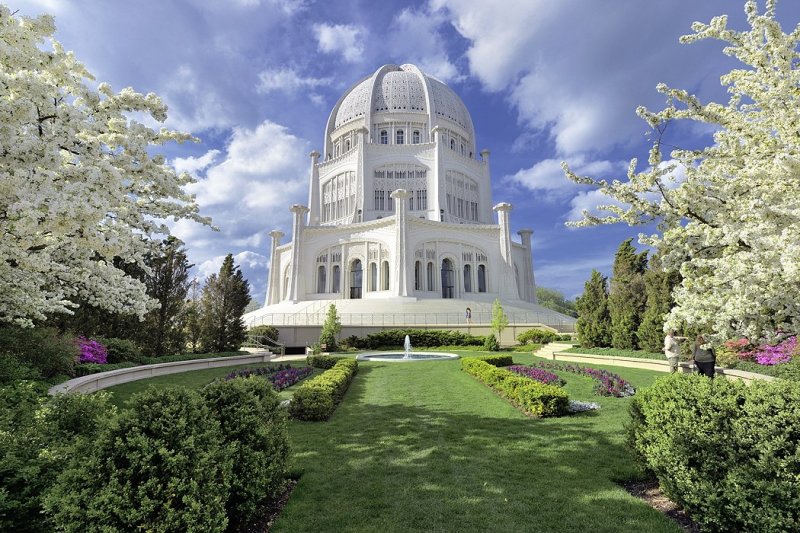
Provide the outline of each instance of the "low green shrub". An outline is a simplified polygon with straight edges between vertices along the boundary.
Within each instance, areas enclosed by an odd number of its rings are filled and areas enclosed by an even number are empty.
[[[219,422],[224,443],[229,447],[233,465],[230,492],[226,509],[230,522],[229,527],[236,528],[249,522],[265,502],[277,500],[283,488],[287,474],[287,464],[289,449],[285,410],[279,408],[279,398],[267,380],[251,377],[214,382],[203,389],[201,393],[214,418]]]
[[[544,384],[526,377],[521,376],[473,357],[466,357],[461,359],[462,370],[472,375],[508,399],[529,414],[537,417],[560,416],[566,414],[569,408],[569,399],[567,393],[557,386]]]
[[[112,364],[127,362],[142,363],[144,357],[141,349],[133,340],[114,338],[106,338],[98,337],[97,340],[105,346],[107,351],[107,363]]]
[[[521,333],[517,336],[517,339],[520,344],[545,344],[559,340],[559,336],[557,333],[547,330],[535,328]]]
[[[263,336],[268,338],[273,341],[278,341],[279,334],[279,330],[275,327],[270,325],[258,325],[260,326],[255,326],[247,330],[247,335]]]
[[[488,335],[485,340],[483,344],[483,349],[487,351],[500,351],[500,345],[493,333]]]
[[[16,355],[5,353],[0,353],[0,386],[14,383],[19,381],[30,380],[37,380],[41,378],[41,374],[39,370],[28,364],[18,359]]]
[[[140,366],[136,363],[128,361],[114,364],[106,364],[84,363],[76,365],[74,375],[78,377],[109,371]]]
[[[345,357],[322,355],[315,355],[311,354],[313,355],[308,355],[306,360],[308,365],[315,368],[325,369],[329,369],[333,367],[336,363]]]
[[[349,358],[340,358],[333,367],[300,385],[293,396],[289,409],[291,416],[298,419],[318,421],[328,419],[332,414],[343,397],[358,369],[357,360]]]
[[[502,354],[497,355],[477,356],[476,359],[486,362],[496,367],[500,367],[509,366],[514,364],[512,355]]]
[[[479,346],[483,344],[485,337],[472,335],[456,331],[445,330],[399,329],[397,330],[387,330],[367,335],[363,338],[357,338],[349,337],[347,342],[351,346],[361,349],[368,349],[372,350],[384,347],[404,347],[405,335],[409,336],[412,346],[418,346],[433,347],[449,345],[454,346]]]
[[[666,494],[685,508],[705,531],[800,531],[800,457],[800,432],[800,384],[781,380],[773,382],[757,381],[747,387],[738,381],[719,379],[710,380],[702,376],[676,374],[660,378],[650,387],[639,391],[632,401],[628,441],[642,465],[654,473]]]
[[[58,477],[55,484],[45,497],[45,511],[52,517],[56,530],[73,531],[194,531],[223,532],[228,522],[225,511],[231,477],[231,453],[222,436],[219,424],[198,393],[184,388],[162,389],[152,388],[131,397],[129,404],[130,408],[122,411],[116,421],[100,432],[92,445],[73,448],[70,464]]]
[[[80,353],[78,346],[72,338],[60,334],[55,328],[49,327],[25,328],[5,325],[0,327],[0,355],[12,356],[18,361],[38,370],[43,378],[47,378],[60,374],[72,375],[74,364]]]

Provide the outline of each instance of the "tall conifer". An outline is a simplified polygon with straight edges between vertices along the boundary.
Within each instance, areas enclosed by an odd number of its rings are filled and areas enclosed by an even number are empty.
[[[644,313],[646,298],[644,283],[644,271],[647,264],[647,252],[637,253],[631,243],[633,239],[627,239],[620,246],[616,252],[609,294],[609,313],[611,321],[611,340],[613,348],[630,350],[638,348],[638,340],[636,334]]]
[[[662,266],[660,254],[655,254],[650,260],[644,275],[645,288],[647,297],[645,311],[637,333],[640,348],[652,352],[660,352],[662,348],[664,335],[663,328],[666,316],[674,304],[672,296],[672,290],[680,281],[679,273],[671,270],[667,271]]]
[[[245,340],[246,331],[242,316],[246,307],[250,301],[248,281],[243,277],[239,267],[235,266],[232,254],[228,254],[223,261],[219,274],[213,274],[207,278],[202,297],[202,344],[204,351],[220,352],[237,350]]]
[[[582,347],[590,348],[595,347],[608,347],[611,341],[610,326],[610,319],[608,309],[608,301],[607,278],[597,271],[593,270],[590,279],[586,281],[583,294],[576,300],[576,307],[579,315],[576,324],[578,339]]]

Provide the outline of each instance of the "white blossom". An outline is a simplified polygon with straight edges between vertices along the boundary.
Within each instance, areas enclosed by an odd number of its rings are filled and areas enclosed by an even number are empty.
[[[55,28],[52,16],[30,18],[13,16],[8,8],[0,4],[0,321],[28,325],[48,314],[69,312],[79,300],[113,311],[143,315],[154,303],[146,296],[144,284],[126,276],[111,263],[115,257],[145,268],[142,257],[169,233],[164,220],[188,218],[208,225],[210,221],[200,216],[193,198],[182,189],[193,179],[165,165],[163,156],[151,155],[152,148],[172,141],[181,142],[193,139],[190,135],[164,129],[156,131],[127,117],[138,111],[163,122],[167,108],[155,94],[142,95],[127,87],[116,94],[105,82],[93,90],[87,85],[95,79],[75,57],[52,38]]]
[[[656,113],[641,107],[636,111],[655,130],[656,136],[649,158],[649,169],[636,173],[637,160],[632,161],[625,181],[608,182],[576,175],[563,165],[568,177],[577,183],[596,185],[605,194],[626,205],[608,205],[606,218],[585,214],[578,226],[625,222],[631,225],[658,222],[658,234],[640,236],[640,241],[664,251],[663,262],[667,268],[679,269],[684,278],[673,294],[677,305],[667,317],[667,329],[689,324],[709,329],[719,338],[743,335],[752,338],[774,335],[777,330],[800,332],[800,79],[798,45],[800,25],[790,34],[784,33],[774,17],[775,1],[768,1],[766,11],[759,15],[756,0],[749,0],[744,8],[751,28],[746,32],[728,29],[726,16],[715,17],[709,24],[694,23],[693,34],[682,37],[684,44],[711,38],[727,42],[724,53],[738,59],[744,65],[720,77],[730,96],[727,104],[703,103],[687,92],[660,84],[657,89],[667,96],[667,107]],[[713,145],[700,149],[673,149],[669,155],[673,163],[663,164],[665,149],[661,141],[671,121],[688,120],[711,125],[715,132]],[[686,177],[678,186],[666,181],[678,164]]]

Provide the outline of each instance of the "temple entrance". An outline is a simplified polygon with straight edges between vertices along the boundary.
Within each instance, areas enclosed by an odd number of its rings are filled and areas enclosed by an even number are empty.
[[[350,275],[350,299],[361,299],[362,297],[363,270],[361,261],[357,259],[352,263]]]
[[[441,267],[441,280],[442,298],[454,298],[454,272],[452,263],[450,259],[443,259]]]

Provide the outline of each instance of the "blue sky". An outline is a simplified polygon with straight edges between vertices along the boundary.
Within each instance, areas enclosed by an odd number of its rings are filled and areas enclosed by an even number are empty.
[[[263,301],[267,275],[270,230],[277,228],[290,235],[290,204],[307,203],[309,151],[321,150],[327,117],[339,97],[349,86],[386,63],[412,63],[449,84],[461,97],[472,114],[479,149],[490,149],[494,202],[512,202],[512,231],[532,227],[535,276],[539,285],[560,290],[570,297],[579,295],[593,267],[608,275],[618,243],[647,229],[620,225],[583,229],[564,227],[582,211],[605,201],[594,190],[568,182],[559,167],[562,159],[581,173],[622,180],[631,157],[647,162],[646,124],[634,114],[638,104],[661,109],[664,98],[654,89],[659,81],[688,90],[704,100],[726,101],[718,77],[738,64],[722,53],[722,43],[711,41],[682,46],[678,41],[694,21],[708,22],[714,15],[729,14],[729,26],[746,29],[742,0],[676,0],[653,2],[638,0],[431,0],[427,2],[274,0],[4,0],[23,15],[54,14],[60,40],[100,81],[160,95],[169,106],[168,126],[193,133],[201,143],[167,147],[164,153],[178,169],[191,171],[199,180],[192,188],[204,214],[212,217],[220,232],[180,221],[172,231],[185,241],[199,278],[218,270],[225,253],[233,253],[251,284],[254,298]],[[698,126],[673,128],[669,142],[679,147],[709,143],[711,131]],[[800,2],[785,0],[778,5],[778,17],[787,32],[800,21]]]

